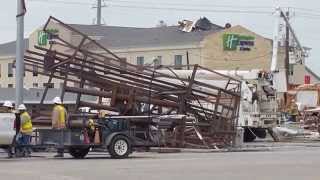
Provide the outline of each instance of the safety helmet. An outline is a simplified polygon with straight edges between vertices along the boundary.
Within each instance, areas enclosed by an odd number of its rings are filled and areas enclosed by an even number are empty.
[[[26,106],[24,104],[20,104],[18,107],[18,110],[27,110]]]
[[[58,104],[62,104],[61,98],[60,97],[56,97],[53,99],[53,103]]]
[[[4,107],[13,108],[13,105],[11,101],[5,101],[3,105]]]

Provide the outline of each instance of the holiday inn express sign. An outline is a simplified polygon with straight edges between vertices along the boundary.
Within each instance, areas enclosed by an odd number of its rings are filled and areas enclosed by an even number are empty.
[[[50,29],[46,32],[41,30],[42,31],[38,31],[37,41],[39,46],[45,46],[47,45],[49,40],[56,38],[57,34],[58,36],[59,30],[55,29]]]
[[[255,37],[253,36],[244,35],[234,34],[224,34],[223,37],[223,49],[226,51],[234,51],[238,50],[243,51],[250,51],[251,49],[254,45]]]

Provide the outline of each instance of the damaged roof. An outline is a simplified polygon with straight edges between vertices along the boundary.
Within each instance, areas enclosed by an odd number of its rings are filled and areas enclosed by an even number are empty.
[[[163,27],[143,28],[124,27],[108,26],[86,25],[74,25],[73,23],[72,27],[90,36],[97,37],[97,42],[109,49],[125,48],[148,47],[170,46],[183,45],[197,44],[201,42],[206,35],[218,32],[224,29],[223,27],[213,24],[212,24],[210,29],[206,30],[198,30],[190,32],[185,32],[181,31],[179,26],[167,26]]]

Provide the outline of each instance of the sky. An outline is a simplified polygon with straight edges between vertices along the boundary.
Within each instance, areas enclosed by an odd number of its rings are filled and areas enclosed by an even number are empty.
[[[276,0],[105,0],[104,3],[107,6],[103,8],[103,22],[107,25],[118,26],[141,27],[153,27],[161,20],[165,21],[168,25],[176,25],[179,20],[187,19],[194,20],[204,16],[214,23],[223,26],[227,23],[234,25],[241,25],[251,30],[268,38],[272,38],[274,26],[274,17],[272,14],[276,5]],[[47,19],[50,15],[54,16],[67,23],[78,24],[93,24],[96,16],[96,9],[94,8],[97,0],[26,0],[27,12],[25,19],[25,38],[38,27],[44,24]],[[284,9],[290,6],[290,12],[292,16],[290,20],[299,40],[303,46],[312,48],[310,55],[306,62],[309,67],[320,75],[320,63],[317,62],[320,57],[320,37],[318,32],[320,29],[320,0],[279,0],[280,6]],[[16,40],[16,0],[3,0],[0,10],[0,43]]]

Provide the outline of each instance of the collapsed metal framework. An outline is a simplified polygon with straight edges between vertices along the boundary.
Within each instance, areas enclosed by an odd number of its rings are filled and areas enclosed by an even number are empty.
[[[88,36],[68,25],[53,17],[50,17],[45,25],[43,29],[51,38],[49,47],[34,46],[34,50],[28,50],[24,58],[25,66],[25,70],[31,72],[36,72],[42,75],[50,77],[47,84],[50,84],[54,78],[62,80],[63,84],[61,98],[63,99],[65,93],[73,93],[77,94],[76,103],[77,107],[91,107],[92,109],[116,112],[121,115],[135,116],[142,115],[172,115],[183,114],[194,118],[184,118],[173,127],[167,129],[168,135],[166,139],[166,145],[184,147],[188,146],[201,147],[210,147],[215,144],[224,145],[230,145],[234,140],[239,108],[241,86],[239,80],[224,75],[203,67],[195,65],[191,77],[187,78],[181,78],[176,75],[173,70],[168,68],[173,73],[169,75],[157,72],[154,68],[134,65],[119,57],[104,47]],[[198,69],[209,71],[221,77],[224,83],[219,85],[209,84],[195,79]],[[97,97],[97,103],[81,101],[82,95],[88,95]],[[58,27],[63,34],[55,34],[50,29]],[[74,38],[71,41],[66,39],[64,34],[69,34]],[[40,103],[43,103],[49,87],[48,85]]]

